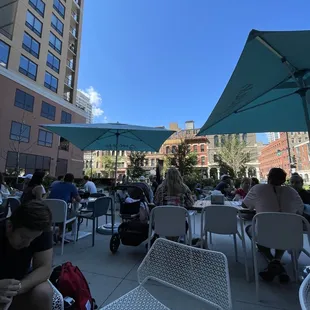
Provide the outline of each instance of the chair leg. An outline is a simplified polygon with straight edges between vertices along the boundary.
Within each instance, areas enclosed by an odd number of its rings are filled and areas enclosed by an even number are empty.
[[[209,237],[211,246],[213,244],[212,241],[212,234],[213,233],[209,232]],[[207,236],[206,237],[207,239]]]
[[[76,243],[77,239],[78,235],[77,237],[78,223],[78,218],[76,218],[74,222],[74,243]]]
[[[259,284],[258,269],[258,265],[256,249],[256,248],[252,241],[252,249],[253,257],[254,273],[255,278],[256,292],[256,296],[258,302],[259,300]]]
[[[96,232],[95,226],[96,220],[97,219],[93,218],[93,221],[92,226],[93,224],[92,231],[92,245],[94,248],[95,242],[95,230]]]
[[[78,233],[79,235],[80,225],[81,223],[80,218],[77,218],[77,228],[76,241],[80,240],[79,239],[78,236],[79,238]]]
[[[296,253],[296,251],[292,250],[291,257],[293,268],[293,273],[295,280],[296,283],[298,283],[298,261]]]
[[[96,230],[98,227],[98,216],[96,219]]]
[[[235,257],[236,262],[238,262],[238,254],[237,243],[236,234],[233,235],[234,243]]]
[[[64,220],[63,227],[62,238],[61,251],[61,255],[63,255],[64,249],[65,234],[66,232],[66,224]]]
[[[242,244],[243,252],[244,252],[245,268],[246,279],[249,283],[250,281],[248,266],[248,262],[247,257],[246,244],[245,239],[243,234],[243,236],[238,234],[241,240]]]

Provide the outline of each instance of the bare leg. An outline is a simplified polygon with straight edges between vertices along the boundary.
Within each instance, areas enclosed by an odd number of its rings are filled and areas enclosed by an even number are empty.
[[[52,310],[53,290],[48,282],[44,282],[25,294],[19,295],[14,298],[9,310],[31,309],[34,310]]]

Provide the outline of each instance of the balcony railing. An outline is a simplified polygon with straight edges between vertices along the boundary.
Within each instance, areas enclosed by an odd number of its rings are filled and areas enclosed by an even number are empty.
[[[78,23],[79,23],[79,17],[78,13],[72,11],[71,14],[72,18]]]
[[[73,59],[71,60],[67,59],[67,67],[70,68],[73,72],[75,69],[75,64]]]
[[[70,32],[76,39],[77,37],[77,29],[72,27],[70,27]]]
[[[76,53],[76,45],[73,43],[72,42],[69,46],[69,50],[73,52],[75,55]]]
[[[72,83],[73,85],[72,77],[71,79],[67,77],[65,77],[65,84],[71,88],[72,88]]]

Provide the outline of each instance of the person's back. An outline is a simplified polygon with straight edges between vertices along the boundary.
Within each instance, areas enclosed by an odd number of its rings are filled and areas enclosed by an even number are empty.
[[[302,214],[304,206],[302,201],[300,197],[296,191],[292,188],[287,186],[275,186],[271,184],[257,184],[250,190],[243,202],[247,208],[254,210],[255,209],[257,213],[264,212],[280,212],[295,213]]]
[[[97,193],[97,190],[96,186],[93,181],[88,180],[85,184],[84,187],[85,191],[89,192],[91,194]]]
[[[77,193],[77,189],[75,185],[71,183],[65,182],[59,182],[55,184],[52,187],[49,195],[49,199],[58,199],[63,200],[67,202],[70,202],[72,198],[73,195]]]

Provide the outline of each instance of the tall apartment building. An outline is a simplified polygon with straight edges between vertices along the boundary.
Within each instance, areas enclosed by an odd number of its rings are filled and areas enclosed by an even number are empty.
[[[266,135],[267,135],[268,143],[270,143],[276,140],[280,139],[280,132],[267,132]]]
[[[4,0],[5,5],[0,7],[0,92],[1,96],[0,113],[1,132],[0,147],[0,171],[12,172],[20,168],[27,173],[31,173],[38,169],[43,169],[49,171],[51,175],[60,175],[69,171],[78,176],[82,174],[83,166],[83,153],[64,139],[40,128],[39,124],[56,123],[85,123],[87,113],[75,105],[79,64],[83,9],[83,0],[30,0],[8,1]],[[8,17],[5,24],[2,15]]]
[[[93,113],[92,104],[91,104],[89,95],[80,90],[77,91],[76,102],[76,106],[80,108],[86,112],[86,123],[93,123]]]

